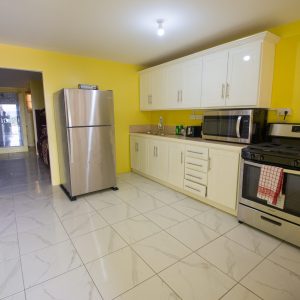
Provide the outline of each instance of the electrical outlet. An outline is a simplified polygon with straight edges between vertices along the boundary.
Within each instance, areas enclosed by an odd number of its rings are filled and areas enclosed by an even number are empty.
[[[292,113],[291,108],[280,108],[276,109],[277,111],[277,115],[280,116],[291,115]],[[286,113],[287,111],[287,115]]]
[[[190,119],[193,120],[203,120],[203,115],[199,115],[193,114],[191,116],[190,114]]]

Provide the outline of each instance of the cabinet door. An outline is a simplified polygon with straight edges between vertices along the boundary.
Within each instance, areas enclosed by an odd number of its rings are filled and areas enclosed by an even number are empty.
[[[261,41],[234,48],[229,51],[228,70],[227,84],[226,91],[226,106],[256,106],[258,99],[258,91],[260,76],[260,67]]]
[[[208,173],[208,178],[207,197],[213,201],[231,209],[236,209],[238,184],[239,166],[240,157],[239,153],[234,152],[225,150],[213,149],[209,149],[210,167]]]
[[[177,143],[169,143],[169,161],[168,178],[168,182],[171,184],[180,188],[183,188],[184,172],[184,161],[185,145]]]
[[[183,85],[183,64],[181,63],[175,63],[177,64],[170,65],[166,67],[166,108],[176,108],[180,107],[181,96]]]
[[[149,149],[148,154],[148,166],[149,174],[154,177],[159,178],[157,179],[167,180],[168,174],[168,143],[163,141],[154,140],[150,140],[149,142],[148,149]]]
[[[131,168],[145,173],[147,172],[147,140],[142,138],[136,137],[131,137],[130,140],[130,146],[131,164]]]
[[[210,55],[204,56],[203,61],[203,68],[202,91],[202,95],[201,99],[202,107],[208,107],[225,106],[225,92],[227,73],[228,51],[222,51]]]
[[[202,81],[202,77],[203,61],[202,57],[188,61],[183,64],[183,87],[181,91],[180,98],[179,106],[182,108],[201,108],[201,99]]]
[[[131,137],[130,140],[130,150],[131,164],[131,168],[137,170],[141,169],[140,168],[140,161],[138,153],[138,139],[135,137]]]
[[[140,73],[140,110],[150,110],[152,106],[151,103],[151,79],[150,72]]]
[[[150,88],[151,92],[150,95],[151,109],[161,109],[165,108],[166,104],[165,105],[166,99],[166,72],[164,67],[153,70],[153,71],[150,72],[150,81],[151,83]]]

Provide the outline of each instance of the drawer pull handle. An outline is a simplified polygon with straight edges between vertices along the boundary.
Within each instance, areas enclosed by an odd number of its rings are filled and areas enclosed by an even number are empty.
[[[279,226],[283,225],[281,223],[274,220],[268,218],[264,216],[261,216],[261,219],[265,221],[269,222],[275,225]]]
[[[202,192],[199,190],[194,188],[187,185],[185,186],[187,187],[198,192]]]
[[[187,173],[187,174],[185,175],[190,176],[194,178],[196,178],[202,180],[202,178],[200,177],[195,176]]]
[[[191,153],[203,155],[204,153],[203,152],[199,152],[188,150],[186,151]]]
[[[200,165],[188,162],[187,164],[193,165],[194,166],[203,167],[203,165]]]

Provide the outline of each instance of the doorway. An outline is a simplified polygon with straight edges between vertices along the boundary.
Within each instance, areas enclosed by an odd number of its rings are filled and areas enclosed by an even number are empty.
[[[50,177],[50,165],[48,145],[47,125],[45,107],[42,73],[30,71],[0,68],[0,166],[6,165],[8,172],[10,164],[21,164],[21,157],[28,169],[25,173],[32,172],[37,175],[30,175],[30,179],[40,180],[40,175],[36,177],[40,172],[42,164],[47,169]],[[4,180],[6,183],[7,178],[0,178],[0,183]]]
[[[17,93],[0,93],[0,147],[4,148],[7,147],[18,147],[23,146],[23,133],[20,114],[20,106],[18,101],[18,97]]]

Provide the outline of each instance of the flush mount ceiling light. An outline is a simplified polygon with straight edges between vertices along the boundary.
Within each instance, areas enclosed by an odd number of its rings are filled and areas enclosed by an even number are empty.
[[[157,19],[158,28],[157,31],[157,35],[159,36],[163,36],[165,33],[165,31],[163,27],[164,20],[162,19]]]

